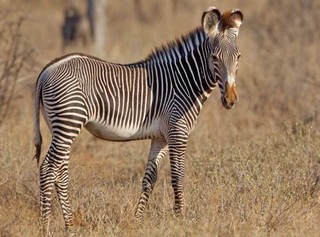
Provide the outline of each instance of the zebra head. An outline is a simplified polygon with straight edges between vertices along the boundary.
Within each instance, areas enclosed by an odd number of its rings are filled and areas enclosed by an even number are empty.
[[[202,26],[208,37],[208,64],[209,70],[215,83],[218,83],[221,93],[221,99],[223,106],[227,109],[231,109],[239,99],[236,91],[236,85],[235,80],[237,72],[239,59],[241,55],[237,46],[237,38],[240,26],[243,20],[243,15],[240,10],[236,9],[220,14],[220,11],[214,7],[209,7],[208,10],[203,13],[202,18]]]

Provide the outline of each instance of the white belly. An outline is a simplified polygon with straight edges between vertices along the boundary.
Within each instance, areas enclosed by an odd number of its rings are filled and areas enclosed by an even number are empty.
[[[116,141],[125,141],[141,139],[145,139],[159,137],[161,136],[160,127],[160,123],[159,121],[155,121],[148,127],[123,127],[107,125],[102,124],[94,122],[90,122],[85,126],[87,130],[93,134],[94,135],[100,138],[105,140]]]

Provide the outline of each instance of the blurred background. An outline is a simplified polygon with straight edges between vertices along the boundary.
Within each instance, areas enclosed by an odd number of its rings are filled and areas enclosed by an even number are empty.
[[[154,48],[183,34],[200,25],[201,14],[209,5],[214,5],[223,11],[238,7],[243,11],[244,21],[240,31],[238,44],[243,56],[240,63],[237,82],[240,99],[239,104],[231,111],[225,111],[219,103],[219,91],[215,91],[199,120],[209,120],[198,124],[204,125],[206,131],[214,133],[223,139],[232,139],[235,135],[249,137],[257,133],[266,133],[299,123],[318,124],[320,95],[318,91],[320,87],[319,46],[320,35],[317,30],[320,19],[320,2],[311,0],[290,1],[264,0],[255,1],[243,0],[208,1],[204,0],[163,0],[159,1],[137,0],[114,1],[110,0],[73,0],[67,1],[31,0],[27,1],[17,0],[1,0],[0,18],[1,30],[0,66],[2,75],[0,84],[1,120],[2,127],[8,118],[20,118],[31,117],[31,103],[35,81],[42,68],[53,59],[67,53],[80,52],[96,56],[111,62],[127,63],[144,59]]]

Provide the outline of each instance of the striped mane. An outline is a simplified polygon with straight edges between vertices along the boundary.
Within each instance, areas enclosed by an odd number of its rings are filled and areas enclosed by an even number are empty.
[[[186,54],[186,53],[190,52],[206,39],[206,35],[201,26],[192,31],[174,40],[154,49],[147,57],[145,60],[158,61],[162,61],[164,60],[169,61],[173,61],[178,58],[180,58]]]

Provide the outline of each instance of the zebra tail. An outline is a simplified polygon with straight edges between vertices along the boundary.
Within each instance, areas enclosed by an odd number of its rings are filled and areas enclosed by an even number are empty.
[[[35,89],[34,108],[34,143],[36,148],[36,152],[33,158],[37,160],[37,165],[39,166],[40,157],[41,153],[42,139],[40,128],[40,112],[41,94],[41,90],[42,90],[40,78],[40,74],[37,80],[36,88]]]

